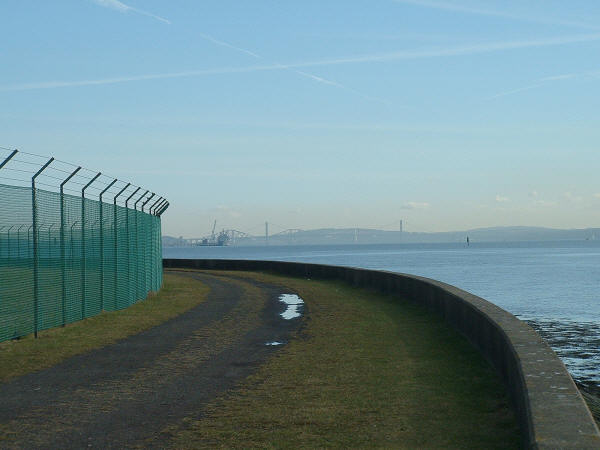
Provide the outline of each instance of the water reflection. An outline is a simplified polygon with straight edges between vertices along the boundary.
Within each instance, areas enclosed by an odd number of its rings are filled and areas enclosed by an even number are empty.
[[[304,302],[298,295],[294,294],[282,294],[279,296],[279,300],[287,305],[287,309],[282,313],[280,314],[283,319],[288,320],[298,317],[300,317],[301,313],[300,311]]]

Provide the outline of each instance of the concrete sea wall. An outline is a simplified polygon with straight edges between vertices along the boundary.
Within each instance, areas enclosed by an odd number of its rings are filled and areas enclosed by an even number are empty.
[[[355,286],[377,289],[382,292],[394,294],[423,305],[443,316],[446,321],[466,337],[493,365],[505,383],[514,404],[528,447],[544,449],[571,448],[600,448],[600,433],[583,399],[563,364],[553,351],[532,328],[508,312],[485,300],[453,286],[434,280],[416,276],[383,271],[316,264],[270,261],[206,259],[202,260],[164,259],[164,268],[177,268],[227,270],[269,271],[287,275],[309,278],[343,280]]]

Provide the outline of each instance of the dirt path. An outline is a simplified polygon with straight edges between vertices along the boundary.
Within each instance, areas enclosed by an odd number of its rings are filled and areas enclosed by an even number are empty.
[[[215,276],[203,273],[181,274],[197,278],[212,288],[206,302],[187,312],[154,328],[104,348],[72,358],[47,370],[21,377],[0,386],[0,448],[86,448],[161,447],[168,443],[170,435],[160,432],[170,425],[179,425],[183,417],[200,418],[205,404],[252,373],[269,355],[282,347],[266,346],[265,342],[284,341],[299,324],[299,320],[284,321],[279,315],[284,307],[277,297],[286,291],[280,287],[249,281]]]

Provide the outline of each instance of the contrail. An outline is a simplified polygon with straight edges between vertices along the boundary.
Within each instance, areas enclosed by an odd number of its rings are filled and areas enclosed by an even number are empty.
[[[387,53],[335,58],[295,63],[259,65],[234,68],[230,67],[176,72],[115,77],[100,79],[68,81],[51,81],[17,84],[0,86],[0,92],[39,89],[46,89],[66,87],[110,84],[143,80],[179,78],[208,75],[298,69],[347,64],[354,64],[435,58],[489,53],[501,51],[562,45],[600,40],[600,34],[589,34],[555,38],[521,41],[514,41],[435,49],[404,51]],[[330,83],[336,83],[329,80],[322,79]],[[303,76],[315,76],[309,74]]]
[[[160,21],[164,23],[171,24],[171,22],[164,18],[146,11],[135,8],[125,4],[120,1],[116,0],[91,0],[95,3],[101,6],[116,10],[123,13],[130,11],[153,18]]]
[[[394,0],[395,3],[409,4],[420,7],[476,15],[498,17],[519,21],[552,25],[568,26],[592,30],[600,30],[600,27],[586,23],[562,20],[560,19],[550,19],[538,17],[525,16],[509,13],[502,11],[484,9],[469,7],[441,1],[421,0]]]
[[[211,36],[204,34],[200,33],[199,36],[206,40],[216,44],[222,46],[244,53],[258,59],[262,58],[257,54],[248,50],[238,47],[235,46],[226,42],[218,40]]]
[[[299,75],[320,83],[336,87],[353,93],[361,97],[370,101],[375,101],[390,104],[385,100],[370,96],[331,80],[302,71],[298,70],[286,65],[276,63],[274,64],[284,70],[288,70]],[[203,34],[198,34],[203,38],[218,45],[224,46],[226,47],[251,56],[256,59],[263,60],[264,58],[258,54],[249,50],[239,47],[217,39],[209,35]]]
[[[587,71],[576,73],[560,74],[541,78],[537,80],[535,84],[530,85],[514,89],[496,94],[485,99],[486,100],[491,100],[521,92],[545,86],[553,82],[587,77],[592,78],[596,78],[600,77],[600,70],[594,70],[592,71]]]
[[[506,96],[511,95],[516,93],[533,89],[543,86],[546,83],[538,83],[536,84],[530,85],[523,87],[514,89],[496,94],[486,98],[486,100],[492,100],[497,98]]]

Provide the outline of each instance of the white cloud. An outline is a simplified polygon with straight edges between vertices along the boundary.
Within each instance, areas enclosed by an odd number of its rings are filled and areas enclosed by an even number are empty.
[[[510,201],[510,199],[509,198],[498,194],[495,198],[496,202],[501,203],[505,203]]]
[[[594,34],[579,35],[542,39],[518,41],[510,41],[482,44],[477,44],[440,48],[409,50],[394,52],[334,58],[320,60],[280,64],[259,65],[233,68],[220,68],[164,73],[113,77],[87,80],[65,81],[48,81],[0,86],[0,91],[12,91],[82,86],[101,85],[144,80],[180,78],[207,75],[298,69],[304,68],[348,64],[357,64],[443,57],[462,56],[528,48],[544,47],[577,43],[596,41],[600,40],[600,33]]]
[[[553,201],[538,200],[534,203],[537,205],[543,207],[549,207],[556,206],[557,204],[557,203]]]
[[[571,192],[568,191],[564,193],[564,197],[569,201],[573,203],[581,203],[583,200],[584,199],[580,196],[576,195]]]
[[[597,193],[593,194],[593,197],[599,199],[600,199],[600,193]]]
[[[115,10],[124,13],[133,12],[153,18],[160,21],[164,23],[171,24],[170,21],[160,16],[147,12],[148,11],[138,9],[125,4],[117,0],[91,0],[95,3],[101,6]]]
[[[538,192],[535,190],[534,190],[529,193],[529,196],[533,198],[537,198],[538,196]]]
[[[418,202],[410,201],[401,206],[401,209],[410,210],[422,210],[430,208],[430,204],[426,202]]]

